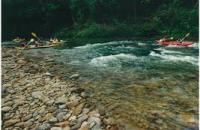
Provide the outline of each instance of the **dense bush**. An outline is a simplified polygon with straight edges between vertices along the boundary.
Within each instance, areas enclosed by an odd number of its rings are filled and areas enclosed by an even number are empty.
[[[18,35],[27,36],[31,32],[35,32],[44,37],[48,37],[54,35],[62,37],[74,38],[85,37],[89,38],[104,37],[125,37],[142,36],[153,37],[157,35],[171,35],[179,37],[184,35],[188,32],[191,32],[191,37],[198,37],[198,1],[196,0],[147,0],[72,0],[37,0],[33,1],[23,0],[2,0],[2,27],[3,39],[9,39]]]

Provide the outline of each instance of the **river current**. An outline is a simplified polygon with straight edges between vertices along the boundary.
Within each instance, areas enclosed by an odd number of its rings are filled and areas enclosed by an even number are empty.
[[[198,43],[188,47],[168,46],[161,46],[152,41],[128,41],[114,41],[103,43],[95,43],[69,48],[65,46],[58,48],[37,49],[27,50],[25,53],[32,56],[49,56],[64,68],[66,67],[71,69],[75,73],[80,74],[79,82],[85,87],[91,89],[89,96],[88,101],[104,108],[107,115],[113,117],[117,123],[123,125],[126,130],[156,129],[177,130],[189,130],[198,129],[198,60]]]

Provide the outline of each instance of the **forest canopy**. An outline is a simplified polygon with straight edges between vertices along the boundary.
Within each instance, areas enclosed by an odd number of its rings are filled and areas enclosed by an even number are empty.
[[[26,37],[30,32],[34,32],[43,37],[56,36],[66,38],[76,38],[85,37],[89,38],[106,37],[132,37],[136,36],[151,37],[162,35],[182,36],[189,32],[190,32],[192,37],[198,37],[198,0],[50,0],[2,0],[2,36],[3,40],[11,39],[17,36]]]

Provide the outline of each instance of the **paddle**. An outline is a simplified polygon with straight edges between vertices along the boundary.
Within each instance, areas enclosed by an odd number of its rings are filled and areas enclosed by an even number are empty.
[[[37,39],[40,40],[40,39],[36,34],[32,32],[31,35]]]
[[[183,38],[179,40],[181,42],[187,38],[190,34],[191,33],[187,33]]]

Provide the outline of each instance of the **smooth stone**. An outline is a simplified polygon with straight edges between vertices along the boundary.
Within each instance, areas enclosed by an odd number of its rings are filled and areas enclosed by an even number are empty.
[[[66,114],[66,112],[60,112],[62,113],[58,113],[56,117],[59,121],[62,121],[64,117]]]
[[[89,117],[88,121],[90,124],[90,126],[91,130],[101,130],[101,122],[100,118],[96,117]]]
[[[79,103],[79,99],[76,99],[67,103],[67,106],[70,108],[77,106]]]
[[[32,116],[31,114],[26,116],[22,119],[25,121],[29,120]]]
[[[1,110],[3,112],[8,112],[13,108],[9,107],[2,107]]]
[[[32,97],[39,99],[42,99],[43,93],[41,91],[37,91],[32,93]]]
[[[54,101],[55,100],[50,100],[45,103],[50,106],[53,105]]]
[[[64,96],[62,96],[58,98],[57,99],[55,102],[55,104],[65,104],[67,102],[67,98]]]
[[[70,128],[71,127],[67,126],[62,129],[63,130],[70,130]]]
[[[83,115],[79,117],[77,121],[79,122],[77,123],[82,123],[84,121],[88,119],[88,115]]]
[[[50,124],[46,123],[43,124],[36,129],[38,130],[49,130],[50,128]]]
[[[58,105],[59,109],[64,109],[66,107],[65,103],[64,105],[59,105],[59,107]]]
[[[24,127],[26,128],[34,124],[33,123],[32,121],[27,121],[25,122],[24,123]]]
[[[85,121],[86,122],[83,122],[81,126],[78,130],[89,130],[89,123]]]
[[[16,123],[15,126],[20,127],[24,127],[24,125],[25,127],[24,122],[18,122],[20,123]]]
[[[104,118],[103,120],[104,124],[108,125],[112,125],[115,124],[114,119],[112,118]]]
[[[54,123],[58,121],[58,119],[54,117],[53,117],[49,119],[49,122]]]
[[[82,113],[85,114],[89,113],[90,109],[87,108],[83,108]]]
[[[53,127],[49,130],[62,130],[62,128],[60,127]]]
[[[47,72],[43,75],[47,76],[51,76],[53,75],[49,72]]]
[[[76,130],[80,128],[81,126],[81,122],[78,122],[72,126],[71,129],[72,130]]]
[[[80,75],[78,74],[74,74],[69,77],[71,79],[78,79]]]
[[[4,124],[5,127],[11,126],[21,121],[19,120],[21,119],[12,119],[5,121]]]
[[[66,127],[70,124],[69,123],[68,121],[63,121],[65,122],[60,122],[55,124],[55,126],[62,127]]]
[[[76,107],[73,109],[72,110],[75,115],[77,115],[81,113],[83,108],[85,104],[86,103],[82,103],[80,104]]]

